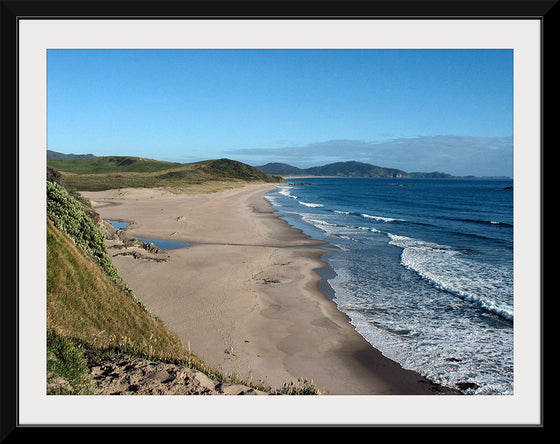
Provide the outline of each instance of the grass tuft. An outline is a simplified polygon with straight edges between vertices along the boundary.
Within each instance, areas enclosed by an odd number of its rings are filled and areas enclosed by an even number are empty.
[[[288,383],[284,383],[280,392],[285,395],[319,395],[323,393],[315,384],[312,379],[303,378],[299,378],[297,383],[292,382]]]

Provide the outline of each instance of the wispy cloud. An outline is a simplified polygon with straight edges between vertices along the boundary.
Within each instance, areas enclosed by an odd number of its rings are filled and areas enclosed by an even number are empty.
[[[502,175],[513,176],[513,137],[480,137],[445,135],[393,139],[386,141],[333,140],[300,146],[292,146],[280,148],[264,148],[231,150],[226,153],[253,165],[271,162],[282,162],[301,167],[315,166],[338,161],[354,160],[381,166],[401,169],[408,172],[419,171],[429,172],[439,171],[457,175]]]

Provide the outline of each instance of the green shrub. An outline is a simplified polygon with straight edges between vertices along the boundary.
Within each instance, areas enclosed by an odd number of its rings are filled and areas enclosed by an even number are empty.
[[[122,280],[119,275],[108,254],[104,236],[95,224],[93,220],[87,215],[81,202],[74,197],[62,186],[56,183],[47,181],[47,216],[59,230],[69,235],[74,241],[79,246],[103,268],[108,275],[119,282]]]

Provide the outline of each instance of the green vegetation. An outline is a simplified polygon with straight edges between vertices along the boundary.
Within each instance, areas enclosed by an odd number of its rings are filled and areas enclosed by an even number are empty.
[[[177,190],[194,185],[198,185],[210,182],[264,182],[268,183],[283,182],[281,177],[267,174],[251,166],[235,161],[227,159],[210,160],[186,164],[159,161],[134,157],[104,156],[100,157],[69,159],[47,159],[47,165],[61,172],[65,183],[68,189],[76,191],[98,191],[110,189],[132,187],[162,187],[173,188]]]
[[[108,275],[117,280],[119,279],[118,273],[108,255],[104,237],[100,230],[95,226],[94,221],[87,215],[82,203],[74,197],[62,186],[56,183],[47,181],[47,216],[57,229],[69,235],[91,258],[95,260]]]
[[[179,339],[134,296],[132,291],[125,285],[108,255],[103,235],[90,216],[93,211],[57,183],[47,181],[47,319],[48,337],[47,344],[49,393],[56,394],[74,393],[79,394],[89,393],[91,389],[84,356],[85,351],[101,356],[105,353],[123,353],[157,361],[162,361],[191,366],[217,378],[226,378],[212,369],[195,355],[187,351]],[[61,385],[55,381],[65,381]],[[51,172],[51,177],[57,176]]]
[[[180,163],[160,161],[136,157],[124,156],[104,156],[97,157],[66,159],[49,158],[47,161],[48,166],[60,171],[68,172],[76,174],[92,174],[101,173],[130,172],[147,173],[161,171],[180,166]]]
[[[80,362],[80,353],[84,351],[99,353],[109,352],[130,354],[148,359],[176,363],[190,362],[207,370],[205,365],[193,355],[189,355],[178,338],[169,331],[161,321],[156,318],[138,302],[127,288],[110,276],[97,264],[67,235],[58,230],[49,219],[47,225],[47,327],[49,331],[49,338],[58,338],[70,344],[77,350],[73,355]],[[54,345],[61,341],[49,340],[47,347],[49,355],[59,356]],[[59,359],[59,366],[50,370],[56,371],[70,362],[66,359]],[[63,377],[64,373],[56,372],[54,376]]]
[[[257,385],[247,382],[241,382],[237,376],[225,374],[211,367],[183,345],[178,337],[173,333],[137,299],[120,277],[108,254],[104,238],[96,223],[99,217],[86,200],[72,194],[61,184],[56,171],[49,171],[48,177],[54,180],[47,183],[47,394],[92,394],[96,392],[89,374],[88,362],[100,360],[108,354],[120,354],[186,366],[203,372],[216,381],[229,382],[235,379],[246,385],[265,391],[269,389],[261,382]],[[319,390],[307,381],[286,385],[280,391],[286,394],[318,394]]]
[[[73,394],[94,394],[94,388],[89,373],[89,369],[84,358],[82,350],[77,347],[69,340],[58,334],[53,328],[49,328],[47,332],[47,393],[64,395]]]

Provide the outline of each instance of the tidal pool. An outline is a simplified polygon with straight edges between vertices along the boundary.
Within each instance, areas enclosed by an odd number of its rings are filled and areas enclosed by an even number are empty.
[[[190,246],[192,244],[182,241],[166,240],[147,238],[141,237],[135,236],[144,242],[154,244],[158,248],[166,250],[171,249],[182,248]],[[115,228],[123,230],[131,223],[121,221],[111,220],[107,220],[108,223]]]

